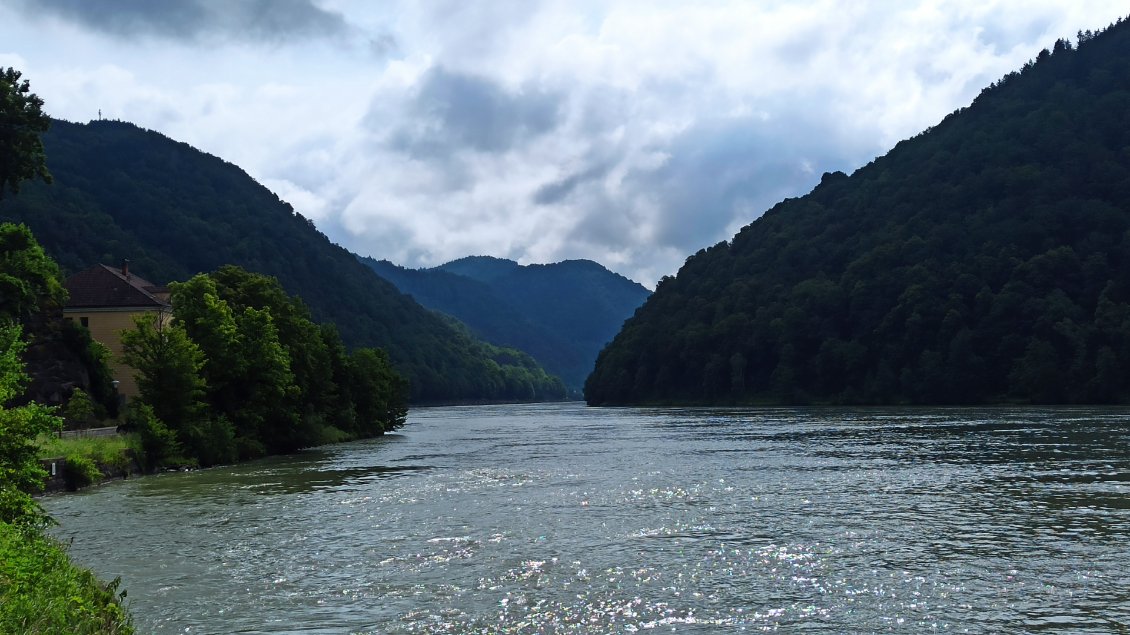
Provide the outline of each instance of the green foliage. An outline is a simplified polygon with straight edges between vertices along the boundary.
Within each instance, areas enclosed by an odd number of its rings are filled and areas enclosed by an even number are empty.
[[[185,430],[206,416],[206,405],[203,401],[205,386],[201,373],[206,359],[198,346],[190,339],[179,321],[164,323],[156,314],[146,313],[135,318],[135,328],[122,333],[123,358],[137,373],[138,386],[143,400],[152,406],[158,419],[175,430]]]
[[[214,281],[206,274],[198,274],[187,281],[170,285],[172,302],[175,308],[176,323],[183,327],[185,336],[200,350],[200,358],[203,362],[198,371],[206,378],[208,400],[221,411],[229,411],[235,408],[241,399],[240,388],[235,384],[244,371],[244,361],[239,354],[238,329],[233,313],[229,305],[220,299]]]
[[[79,454],[73,454],[65,457],[64,478],[67,488],[73,491],[100,482],[103,477],[103,473],[94,460],[89,457]]]
[[[13,408],[4,408],[5,404],[20,393],[25,379],[19,357],[23,349],[19,326],[0,324],[0,523],[39,526],[45,525],[49,520],[29,493],[42,489],[46,473],[37,460],[38,449],[35,440],[39,435],[56,431],[61,427],[61,421],[52,415],[50,410],[35,403]]]
[[[1130,205],[1130,23],[1123,22],[1073,48],[1062,44],[983,92],[973,103],[849,176],[828,173],[809,195],[781,202],[732,238],[691,256],[675,278],[667,278],[600,356],[585,389],[591,404],[662,403],[975,403],[1010,401],[1046,403],[1130,403]]]
[[[183,463],[181,457],[183,450],[175,432],[158,419],[151,406],[139,400],[133,400],[127,406],[125,414],[125,429],[136,434],[140,441],[141,456],[145,462],[145,470],[156,470],[171,464]]]
[[[25,346],[21,338],[21,328],[15,324],[0,322],[0,407],[18,395],[27,379],[23,369],[23,364],[20,358]]]
[[[403,426],[407,412],[407,383],[394,372],[384,351],[377,349],[362,348],[354,351],[349,360],[350,378],[349,394],[353,395],[353,408],[360,429],[367,430],[378,429],[382,432],[389,432]]]
[[[55,434],[39,435],[35,442],[39,448],[38,456],[42,459],[65,457],[76,455],[86,457],[99,466],[109,471],[127,471],[131,462],[130,455],[135,449],[135,439],[128,435],[121,435],[90,437],[71,437],[61,438]]]
[[[22,322],[41,311],[61,308],[66,298],[66,292],[61,281],[61,274],[57,265],[45,252],[25,224],[0,223],[0,319],[14,319]]]
[[[22,180],[38,178],[50,183],[52,178],[46,167],[44,150],[41,135],[48,130],[51,120],[42,110],[43,100],[30,91],[30,83],[26,80],[21,81],[22,74],[14,69],[0,67],[0,199],[4,198],[5,191],[18,194]]]
[[[298,434],[299,415],[297,398],[300,392],[290,371],[290,357],[280,342],[269,311],[246,307],[239,317],[239,341],[242,366],[245,370],[239,381],[245,400],[230,414],[240,436],[260,442],[267,452],[294,451],[308,441]]]
[[[134,329],[123,334],[124,359],[138,370],[142,401],[150,406],[129,412],[129,427],[139,432],[148,462],[157,466],[182,452],[203,466],[283,452],[324,443],[379,435],[404,424],[408,391],[406,381],[394,370],[385,352],[366,348],[349,355],[333,327],[315,325],[305,305],[287,294],[275,279],[230,266],[171,286],[175,320],[161,326],[151,315],[137,321]]]
[[[63,408],[61,413],[69,429],[88,428],[96,421],[97,409],[89,394],[77,387],[72,393]]]
[[[34,392],[24,396],[23,400],[58,398],[58,369],[74,369],[70,379],[77,385],[88,387],[97,403],[95,416],[116,416],[118,399],[106,361],[109,354],[104,347],[92,341],[87,330],[63,319],[61,309],[66,297],[59,268],[47,255],[26,226],[0,222],[0,322],[13,320],[22,325],[30,346],[27,372],[33,376],[30,386]],[[49,377],[51,382],[44,382],[43,377]]]
[[[47,474],[38,461],[40,438],[58,441],[54,435],[63,424],[49,409],[34,403],[16,407],[7,407],[12,400],[21,397],[27,379],[21,357],[24,350],[20,327],[9,320],[28,320],[39,310],[54,308],[63,300],[56,266],[44,254],[25,227],[0,224],[0,312],[0,633],[39,633],[124,634],[133,633],[130,617],[121,605],[126,593],[118,591],[118,580],[102,586],[89,571],[75,567],[58,544],[42,535],[42,529],[52,522],[29,493],[42,489]],[[70,455],[68,477],[74,484],[102,477],[94,461],[85,455]],[[93,403],[78,390],[69,405],[72,415],[86,417],[95,410]],[[0,147],[0,163],[6,160],[4,148]],[[116,455],[118,462],[125,458],[121,450]]]
[[[119,590],[119,579],[107,584],[100,583],[89,570],[76,567],[70,562],[64,549],[55,541],[40,534],[0,522],[0,633],[60,633],[90,635],[127,635],[134,632],[131,618],[123,606],[126,594]]]

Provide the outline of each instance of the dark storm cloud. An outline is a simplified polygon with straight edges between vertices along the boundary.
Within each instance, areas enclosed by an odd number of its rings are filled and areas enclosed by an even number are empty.
[[[96,2],[88,0],[23,0],[21,4],[29,12],[54,15],[93,30],[124,38],[153,37],[189,41],[218,37],[272,42],[304,37],[327,37],[345,33],[349,26],[340,14],[321,9],[308,0],[104,0]]]
[[[858,161],[837,155],[838,144],[828,142],[836,136],[833,130],[817,121],[805,121],[802,116],[784,115],[777,119],[764,120],[747,118],[705,124],[689,129],[669,147],[670,160],[657,170],[636,173],[631,178],[641,192],[650,192],[663,210],[656,233],[657,242],[689,252],[725,238],[720,232],[737,220],[743,224],[753,220],[782,198],[806,191],[818,182],[822,171],[852,168]]]
[[[873,149],[864,145],[836,142],[836,128],[799,108],[767,119],[756,117],[716,118],[691,127],[675,138],[655,148],[668,157],[660,167],[630,167],[621,184],[628,200],[648,200],[655,210],[627,209],[609,199],[599,178],[610,170],[603,163],[538,189],[534,201],[550,205],[567,197],[582,202],[588,211],[572,231],[570,238],[588,243],[607,245],[623,244],[625,235],[639,228],[658,246],[669,247],[688,253],[731,236],[726,232],[738,225],[747,224],[783,198],[807,191],[817,184],[823,171],[850,170],[872,155]]]
[[[511,91],[487,78],[453,72],[440,67],[430,70],[410,105],[411,120],[392,135],[393,146],[397,149],[417,157],[435,157],[463,148],[486,152],[500,152],[556,128],[560,114],[560,96],[534,87]]]
[[[534,202],[539,205],[547,205],[556,203],[567,197],[579,186],[593,180],[603,178],[608,172],[611,166],[607,164],[599,164],[569,175],[561,180],[548,183],[538,188],[534,195]]]
[[[391,57],[400,52],[400,45],[398,40],[390,33],[382,33],[372,37],[369,41],[369,45],[372,52],[375,56],[380,58]]]

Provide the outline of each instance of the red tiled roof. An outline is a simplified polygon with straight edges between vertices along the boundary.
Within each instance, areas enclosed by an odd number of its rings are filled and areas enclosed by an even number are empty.
[[[70,276],[64,284],[70,294],[65,308],[132,307],[164,307],[169,304],[158,298],[156,294],[168,293],[166,289],[131,273],[125,274],[119,269],[100,264]]]

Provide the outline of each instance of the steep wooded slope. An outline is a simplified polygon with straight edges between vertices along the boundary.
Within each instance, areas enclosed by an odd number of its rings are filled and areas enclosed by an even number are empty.
[[[1084,34],[1077,49],[1064,41],[983,92],[973,103],[849,176],[829,173],[810,194],[778,204],[732,238],[691,256],[676,277],[662,280],[653,296],[602,353],[585,389],[592,404],[662,403],[847,402],[851,403],[1130,402],[1130,106],[1130,23],[1122,22],[1097,35]]]
[[[574,260],[544,265],[523,265],[504,259],[476,256],[461,259],[430,269],[415,270],[402,268],[387,262],[362,259],[365,264],[425,306],[452,315],[467,324],[476,334],[497,345],[513,347],[527,352],[552,373],[561,377],[571,389],[579,390],[592,368],[597,354],[648,295],[646,288],[591,261]]]
[[[28,184],[17,197],[0,201],[0,219],[27,223],[46,250],[71,273],[98,262],[113,264],[130,258],[133,270],[154,281],[184,280],[198,272],[210,272],[227,263],[277,277],[288,292],[301,296],[317,320],[336,323],[345,342],[352,346],[378,346],[387,350],[396,367],[409,378],[414,401],[438,401],[555,398],[565,395],[563,385],[518,351],[504,351],[481,341],[422,307],[356,261],[355,255],[332,243],[289,206],[234,165],[153,132],[123,122],[97,121],[81,125],[56,120],[43,138],[54,185]]]

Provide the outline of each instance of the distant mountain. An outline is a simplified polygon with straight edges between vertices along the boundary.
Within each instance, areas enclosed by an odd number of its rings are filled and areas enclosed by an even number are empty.
[[[563,398],[564,384],[547,374],[526,354],[489,345],[416,303],[358,262],[353,254],[332,243],[306,219],[234,165],[158,134],[124,122],[98,121],[82,125],[56,120],[43,140],[54,185],[29,183],[18,196],[0,200],[0,219],[26,223],[46,250],[70,273],[97,263],[115,264],[130,258],[133,270],[156,282],[183,280],[229,263],[278,278],[288,292],[301,296],[317,320],[335,323],[348,346],[381,346],[410,381],[413,402]]]
[[[1130,22],[1120,22],[1100,34],[1082,33],[1077,49],[1064,40],[987,89],[970,105],[852,174],[827,174],[809,195],[781,202],[729,240],[692,255],[675,277],[662,280],[654,294],[601,355],[585,389],[591,404],[694,403],[977,403],[1011,401],[1046,403],[1130,403],[1130,120]]]
[[[435,268],[439,270],[448,272],[486,283],[491,283],[515,274],[523,269],[523,266],[516,262],[506,259],[488,256],[468,256],[445,264]]]
[[[499,258],[478,256],[464,258],[430,269],[413,270],[365,257],[361,261],[425,306],[453,316],[467,324],[476,334],[497,345],[517,348],[530,354],[548,370],[562,378],[568,386],[579,391],[592,367],[597,354],[649,293],[646,288],[591,261],[573,260],[547,265],[525,265]]]

